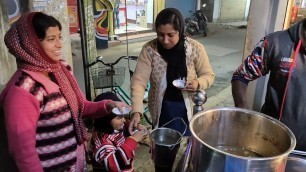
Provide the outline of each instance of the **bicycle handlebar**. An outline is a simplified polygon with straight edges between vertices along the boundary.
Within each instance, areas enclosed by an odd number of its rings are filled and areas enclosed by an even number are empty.
[[[101,62],[103,65],[111,67],[117,64],[120,60],[124,58],[124,59],[133,60],[137,61],[138,57],[139,56],[122,56],[118,58],[115,62],[111,63],[107,63],[103,61],[103,57],[102,56],[98,56],[97,58],[96,56],[96,60],[88,65],[86,66],[89,67],[90,67],[94,65],[99,62]]]

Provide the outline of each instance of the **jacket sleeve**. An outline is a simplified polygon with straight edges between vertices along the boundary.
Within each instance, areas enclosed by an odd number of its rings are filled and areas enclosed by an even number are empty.
[[[109,114],[110,113],[106,108],[106,103],[112,101],[110,100],[103,100],[98,102],[94,102],[85,100],[84,103],[84,108],[83,117],[93,118],[97,118],[102,117]]]
[[[4,98],[3,104],[3,108],[5,116],[5,123],[6,131],[8,139],[9,152],[15,161],[19,171],[26,172],[39,172],[43,171],[43,169],[36,150],[36,134],[37,122],[39,117],[40,111],[39,112],[40,107],[39,103],[36,98],[29,93],[18,87],[13,86],[6,94]]]
[[[251,81],[254,80],[269,73],[269,69],[267,64],[268,58],[268,53],[267,49],[268,41],[267,37],[264,37],[255,47],[253,51],[244,61],[233,74],[232,78],[232,82],[234,80],[239,80],[243,82],[244,84],[248,84],[250,80]]]
[[[145,91],[146,88],[150,78],[151,72],[152,71],[151,60],[147,51],[147,50],[145,45],[142,49],[138,59],[135,71],[132,78],[131,85],[131,95],[132,109],[131,113],[137,112],[141,112],[142,114],[143,108],[142,109],[143,104],[143,99]]]
[[[134,150],[137,148],[138,144],[136,141],[128,137],[126,138],[124,143],[119,147],[115,147],[106,137],[100,138],[99,138],[97,133],[95,132],[92,137],[92,142],[91,149],[93,156],[94,161],[104,166],[109,171],[121,171],[121,169],[125,169],[128,165],[131,169],[132,167],[132,162],[134,155],[135,157]]]
[[[210,64],[208,56],[203,45],[201,43],[199,46],[199,54],[198,52],[199,57],[196,63],[195,62],[196,73],[198,77],[197,79],[199,83],[199,88],[203,90],[205,90],[211,86],[214,81],[215,77],[215,75]]]

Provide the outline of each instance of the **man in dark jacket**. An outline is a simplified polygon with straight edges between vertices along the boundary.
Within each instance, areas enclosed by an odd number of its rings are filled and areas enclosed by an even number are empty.
[[[250,54],[234,73],[232,79],[232,92],[235,104],[236,107],[247,108],[246,97],[246,91],[249,82],[267,74],[270,73],[265,100],[265,102],[261,109],[262,113],[266,114],[280,120],[283,123],[288,126],[295,135],[297,141],[296,150],[306,151],[306,70],[306,38],[305,34],[306,28],[306,19],[305,19],[288,28],[289,29],[272,33],[263,38],[255,47],[251,55]]]

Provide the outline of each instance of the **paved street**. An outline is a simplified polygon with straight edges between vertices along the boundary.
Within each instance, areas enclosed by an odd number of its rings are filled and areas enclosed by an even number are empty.
[[[237,68],[241,61],[243,53],[246,29],[240,29],[237,27],[232,27],[216,25],[210,28],[211,32],[207,37],[199,37],[195,38],[204,45],[209,57],[213,70],[216,75],[216,79],[211,88],[207,89],[208,99],[204,106],[205,109],[216,107],[224,107],[233,106],[233,103],[231,95],[231,89],[230,82],[233,71]],[[115,61],[119,57],[126,54],[133,55],[138,55],[142,46],[146,41],[132,43],[121,45],[98,51],[98,55],[102,55],[107,62]],[[150,148],[144,144],[140,144],[140,145],[136,152],[135,166],[136,172],[154,172],[154,165],[151,159]],[[180,158],[184,155],[184,151],[186,147],[186,143],[182,143],[177,155],[176,161],[174,166],[176,166]],[[127,68],[126,71],[126,75],[123,87],[129,94],[129,85],[130,83]],[[124,60],[119,62],[118,66],[128,66],[128,62]],[[134,70],[136,62],[130,61],[130,68]],[[146,143],[150,143],[148,139]]]

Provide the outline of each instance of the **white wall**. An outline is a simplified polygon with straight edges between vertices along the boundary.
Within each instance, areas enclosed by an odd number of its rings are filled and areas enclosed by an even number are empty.
[[[140,6],[132,5],[126,5],[127,11],[127,19],[134,20],[136,20],[136,10],[145,10],[145,6],[141,5],[142,6],[138,5]]]
[[[213,19],[213,22],[217,22],[220,16],[221,5],[221,1],[223,0],[215,0],[214,3]]]
[[[148,4],[146,5],[126,5],[127,11],[127,19],[132,20],[136,20],[136,11],[139,10],[145,10],[146,12],[147,19],[147,23],[151,23],[152,25],[153,21],[153,0],[148,0]]]
[[[249,19],[248,18],[250,6],[251,0],[247,0],[246,4],[245,15],[244,21],[245,20]]]
[[[147,3],[147,23],[153,24],[153,17],[154,19],[153,14],[154,9],[153,4],[153,0],[148,0]]]

